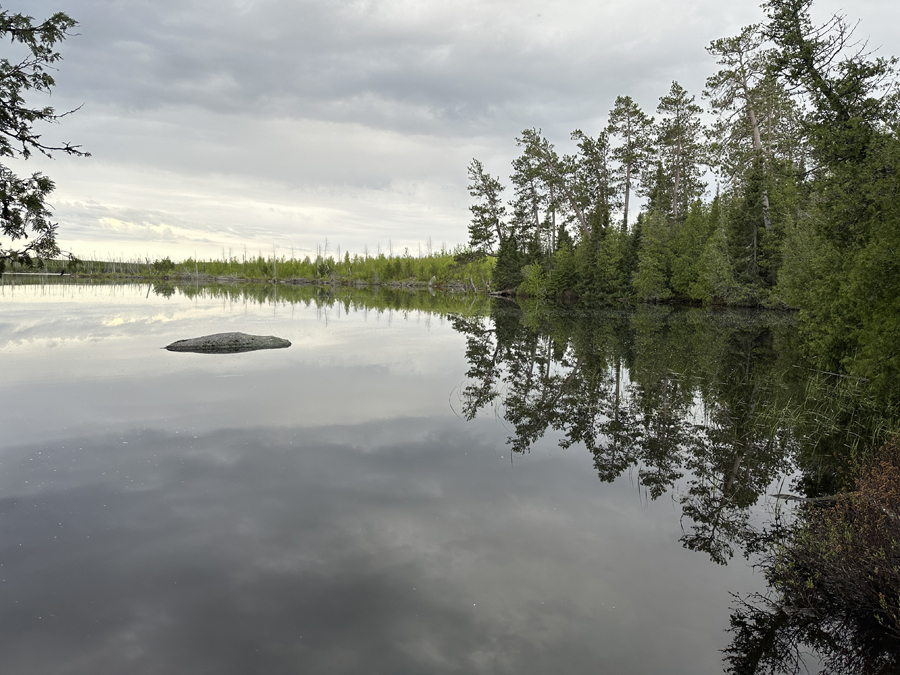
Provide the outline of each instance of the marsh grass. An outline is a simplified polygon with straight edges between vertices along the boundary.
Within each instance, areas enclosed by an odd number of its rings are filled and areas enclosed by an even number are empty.
[[[417,286],[448,287],[478,291],[490,291],[494,258],[469,256],[463,248],[452,251],[429,251],[425,254],[413,255],[406,248],[402,254],[351,255],[346,251],[343,257],[321,254],[301,258],[260,254],[255,257],[223,255],[221,259],[202,259],[190,257],[180,262],[145,255],[128,259],[123,256],[108,255],[104,258],[95,254],[88,259],[78,260],[74,267],[66,260],[44,260],[37,266],[10,265],[8,271],[14,273],[74,274],[80,276],[124,278],[170,278],[180,280],[218,280],[370,286]]]

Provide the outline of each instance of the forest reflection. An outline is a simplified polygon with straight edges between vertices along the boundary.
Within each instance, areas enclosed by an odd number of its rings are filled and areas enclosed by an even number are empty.
[[[736,546],[750,553],[760,545],[759,533],[749,525],[751,507],[779,475],[788,471],[797,442],[790,423],[797,386],[791,386],[792,362],[787,344],[789,316],[761,313],[714,313],[703,310],[676,311],[650,306],[632,312],[609,312],[598,316],[548,315],[541,318],[500,308],[489,317],[455,317],[453,326],[467,336],[468,382],[462,393],[464,415],[471,420],[484,409],[496,408],[513,430],[509,440],[511,451],[523,454],[550,429],[559,433],[562,448],[581,443],[592,454],[599,479],[610,482],[633,467],[640,485],[653,500],[661,496],[684,477],[687,486],[679,495],[685,519],[682,543],[724,565],[734,554]]]
[[[865,396],[865,383],[817,371],[800,357],[792,315],[774,312],[720,311],[643,306],[634,310],[583,315],[495,306],[489,316],[453,316],[453,326],[467,338],[468,380],[461,393],[464,416],[469,419],[491,410],[510,426],[509,449],[522,454],[549,431],[557,434],[561,448],[581,444],[591,453],[599,479],[610,482],[630,470],[652,500],[673,491],[682,511],[682,544],[724,565],[739,551],[758,562],[770,585],[769,594],[736,599],[731,622],[733,640],[725,655],[728,673],[798,672],[806,667],[803,652],[815,652],[828,672],[897,672],[899,612],[884,613],[877,598],[900,592],[900,575],[893,573],[851,589],[848,579],[874,579],[869,568],[900,561],[898,504],[881,504],[884,489],[869,499],[880,519],[867,530],[860,527],[861,507],[834,508],[834,494],[853,485],[848,466],[896,425],[896,415]],[[845,578],[827,567],[831,553],[824,536],[832,538],[862,531],[853,556],[843,559],[839,568],[855,570]],[[768,490],[792,493],[791,509],[771,509],[767,523],[754,519],[755,507]],[[875,599],[862,608],[858,602],[862,591]]]

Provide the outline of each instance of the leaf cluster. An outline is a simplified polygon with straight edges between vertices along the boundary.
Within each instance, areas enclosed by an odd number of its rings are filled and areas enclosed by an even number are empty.
[[[56,49],[57,44],[71,35],[70,30],[77,26],[77,22],[64,13],[56,13],[37,25],[32,17],[3,10],[0,14],[0,34],[8,37],[13,44],[17,43],[26,46],[27,54],[19,60],[0,59],[0,156],[12,157],[20,156],[26,159],[35,151],[50,156],[52,152],[58,151],[73,155],[85,156],[89,154],[80,150],[80,146],[66,142],[60,145],[47,145],[33,127],[37,122],[55,122],[74,111],[59,113],[51,106],[35,107],[29,106],[25,100],[25,94],[30,91],[49,94],[56,83],[51,71],[62,56]]]
[[[78,156],[88,156],[79,146],[68,142],[57,145],[45,143],[35,127],[37,123],[54,123],[74,111],[59,113],[51,106],[33,107],[24,98],[31,91],[49,95],[55,83],[52,73],[61,57],[56,47],[78,23],[62,12],[57,13],[39,24],[32,17],[3,10],[0,14],[0,36],[6,36],[12,44],[24,46],[26,54],[18,60],[0,59],[0,157],[28,159],[35,151],[49,157],[55,152]],[[28,238],[27,245],[0,246],[0,267],[9,261],[30,266],[36,261],[39,266],[46,259],[58,256],[62,253],[57,243],[57,224],[50,222],[51,212],[45,201],[55,186],[52,181],[38,172],[27,178],[20,178],[5,166],[0,166],[0,232],[12,242]]]

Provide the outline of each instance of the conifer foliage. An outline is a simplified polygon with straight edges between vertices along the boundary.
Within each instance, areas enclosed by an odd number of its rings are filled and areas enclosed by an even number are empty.
[[[512,162],[510,217],[498,216],[496,231],[510,234],[497,269],[525,268],[523,292],[549,298],[577,293],[585,303],[637,301],[797,308],[809,354],[823,370],[846,372],[871,381],[887,396],[900,375],[900,211],[900,90],[895,83],[896,58],[876,57],[853,39],[853,27],[840,15],[816,26],[809,15],[813,0],[767,0],[764,21],[743,28],[738,35],[715,40],[706,48],[718,66],[703,91],[708,118],[692,93],[675,81],[660,98],[653,118],[628,96],[617,96],[606,127],[595,136],[579,129],[572,134],[573,154],[563,154],[537,129],[524,130],[517,141],[523,153]],[[485,219],[474,209],[472,248],[482,246]],[[571,233],[572,241],[562,248],[563,232]]]

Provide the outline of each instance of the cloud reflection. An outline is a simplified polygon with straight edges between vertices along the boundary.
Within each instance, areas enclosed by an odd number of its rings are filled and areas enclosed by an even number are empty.
[[[5,451],[0,482],[0,552],[7,602],[0,606],[0,633],[6,673],[187,672],[486,673],[607,672],[717,672],[726,607],[715,604],[730,581],[725,571],[694,572],[699,561],[677,544],[675,519],[669,510],[644,511],[626,483],[600,488],[587,459],[575,454],[524,458],[514,467],[499,459],[488,420],[460,427],[438,419],[401,419],[372,424],[272,431],[225,429],[203,435],[137,430],[131,434],[62,439],[59,446],[22,446]]]

